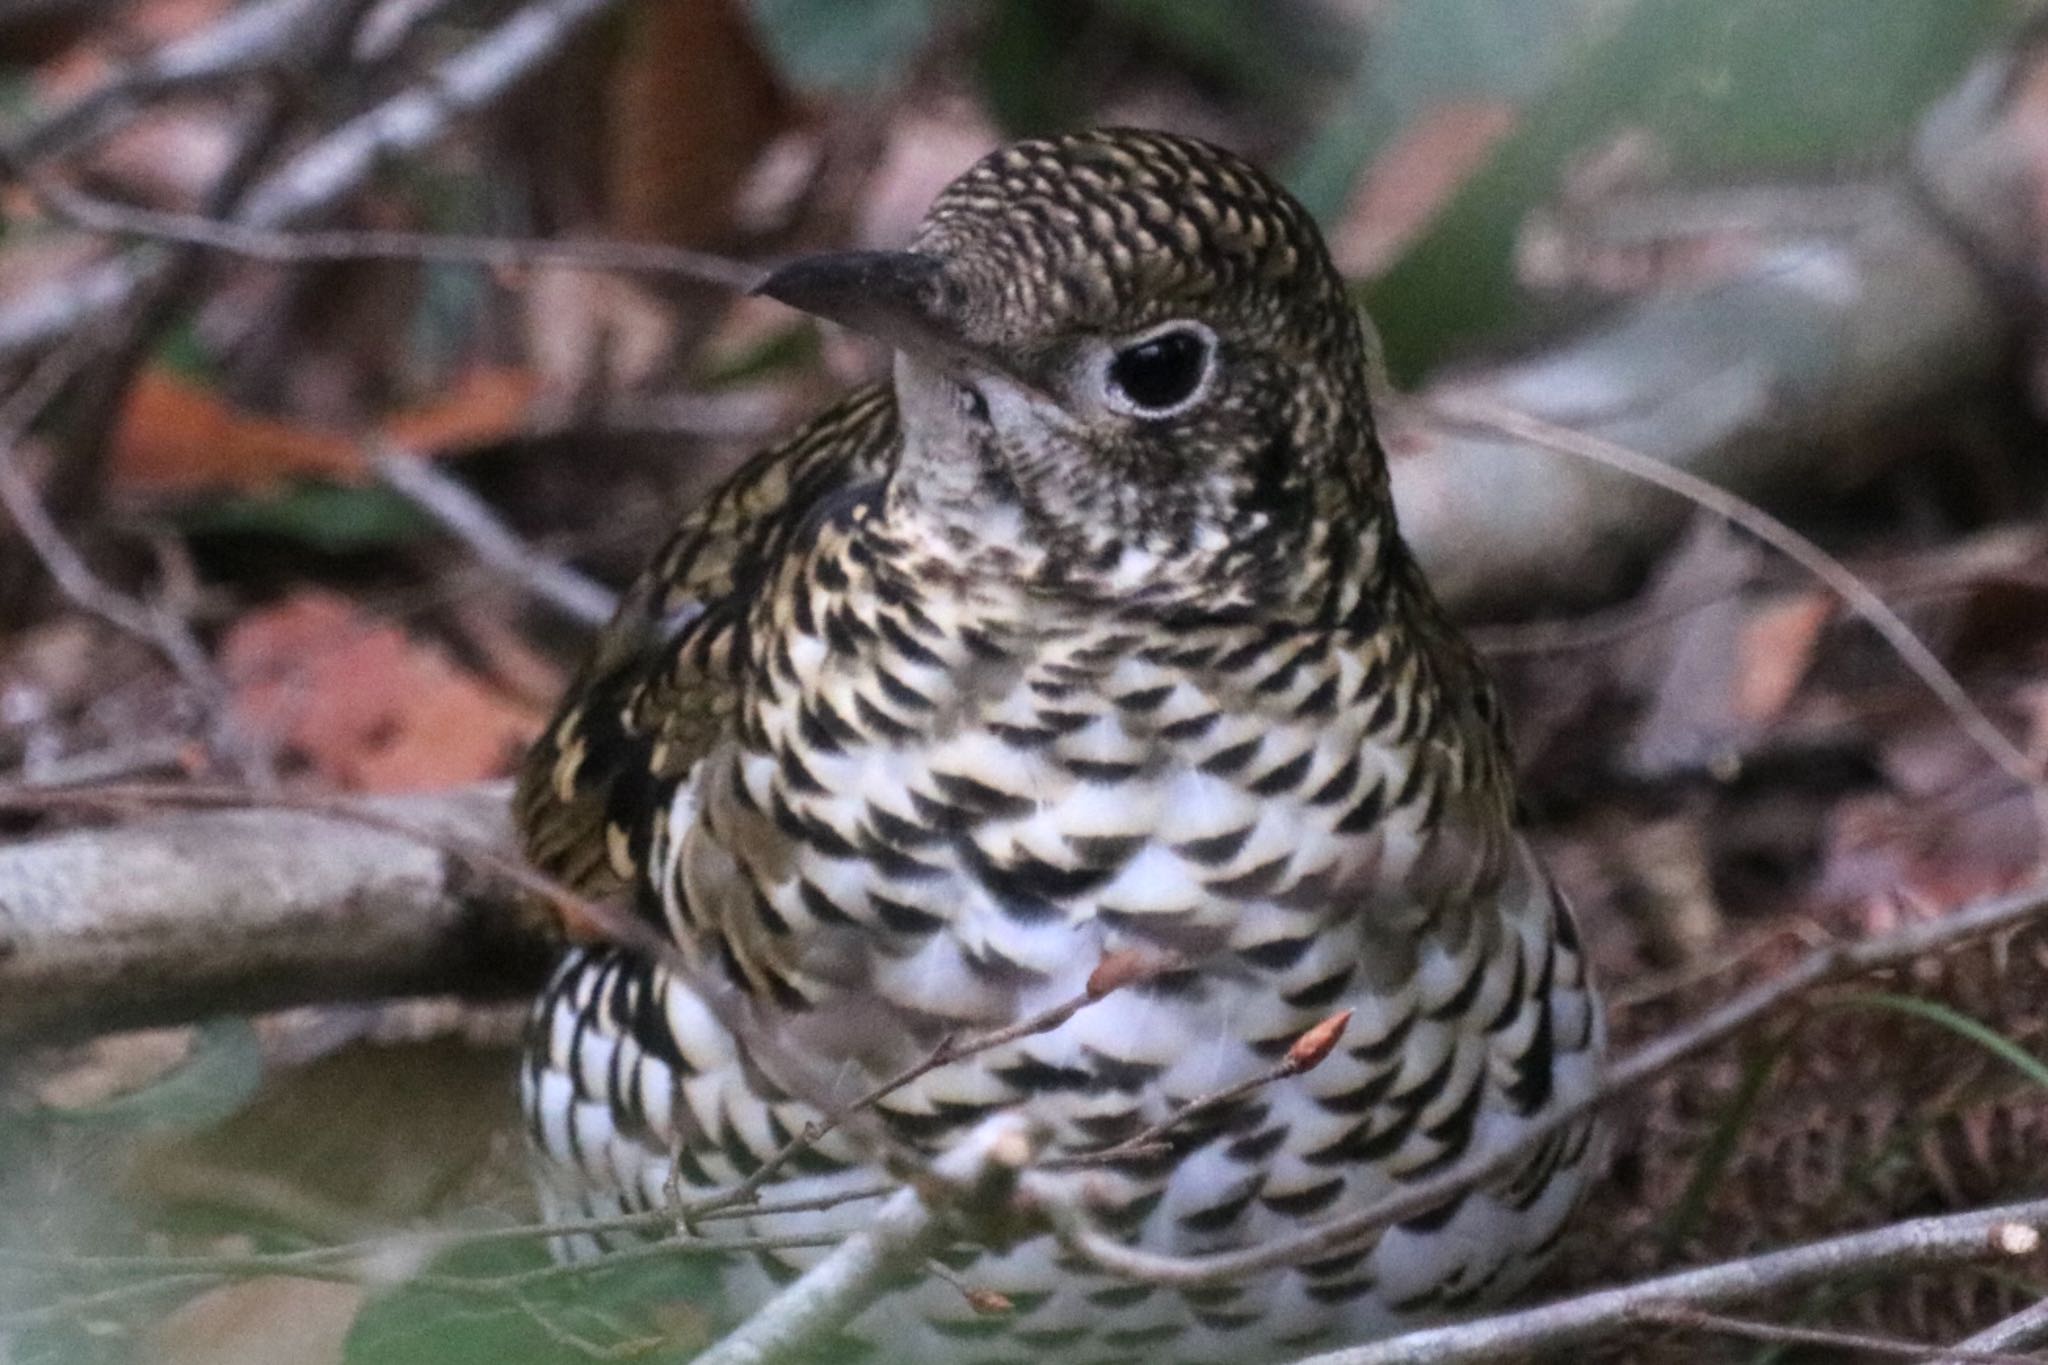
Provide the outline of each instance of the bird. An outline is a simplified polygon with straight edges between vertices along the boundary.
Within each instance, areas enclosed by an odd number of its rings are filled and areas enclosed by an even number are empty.
[[[1604,1019],[1571,910],[1522,830],[1502,703],[1399,535],[1376,419],[1366,327],[1307,210],[1247,159],[1185,135],[1111,127],[1017,142],[987,154],[940,193],[907,248],[803,256],[768,274],[755,292],[886,344],[893,368],[752,458],[687,516],[626,594],[522,768],[514,805],[530,862],[581,893],[615,899],[661,943],[569,947],[533,1011],[520,1082],[546,1217],[557,1225],[650,1209],[744,1181],[834,1107],[927,1065],[774,1171],[746,1232],[828,1242],[873,1217],[872,1196],[1000,1114],[1031,1124],[1039,1164],[1085,1182],[1091,1224],[1130,1247],[1169,1258],[1260,1246],[1355,1211],[1463,1160],[1501,1151],[1599,1085]],[[1337,1252],[1221,1283],[1176,1288],[1101,1269],[1041,1226],[950,1247],[844,1329],[887,1361],[1247,1362],[1384,1336],[1511,1296],[1543,1265],[1600,1162],[1599,1126],[1584,1116],[1557,1126],[1500,1176]],[[1155,967],[1051,1027],[948,1061],[947,1041],[1013,1026],[1087,992],[1091,974],[1134,955]],[[775,1245],[727,1259],[727,1306],[744,1314],[823,1252]],[[1324,1020],[1343,1033],[1312,1071],[1255,1083]],[[1159,1139],[1091,1167],[1086,1158],[1148,1132]],[[574,1231],[557,1250],[594,1255],[606,1237]]]

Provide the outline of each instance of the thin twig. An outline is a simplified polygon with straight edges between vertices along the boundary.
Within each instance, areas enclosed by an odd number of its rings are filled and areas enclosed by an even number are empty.
[[[315,1248],[306,1252],[176,1256],[70,1256],[30,1253],[0,1247],[0,1263],[71,1274],[140,1275],[144,1278],[48,1306],[0,1313],[0,1329],[17,1330],[128,1298],[206,1288],[225,1281],[282,1276],[380,1288],[396,1283],[452,1294],[491,1299],[511,1298],[537,1287],[635,1264],[684,1258],[839,1248],[844,1239],[831,1234],[709,1238],[669,1238],[609,1252],[603,1256],[490,1276],[464,1276],[422,1271],[416,1268],[435,1250],[469,1243],[458,1236],[399,1236],[361,1244],[359,1254],[348,1257],[333,1254],[345,1248]],[[535,1228],[530,1236],[553,1235],[562,1228]]]
[[[1919,1361],[1943,1350],[1939,1345],[1865,1333],[1802,1326],[1714,1313],[1683,1304],[1651,1303],[1630,1311],[1629,1320],[1782,1345],[1812,1345],[1839,1351],[1857,1351]],[[1950,1348],[1948,1359],[1958,1365],[2042,1365],[2038,1357],[2001,1352]]]
[[[1970,1352],[2026,1350],[2048,1344],[2048,1299],[2043,1299],[1943,1351],[1932,1353],[1931,1365],[1962,1365],[1971,1359]]]
[[[579,624],[596,627],[610,620],[618,598],[610,589],[570,567],[544,559],[507,527],[483,499],[415,453],[386,447],[371,452],[372,466],[384,482],[426,512],[474,553],[478,560]]]
[[[1461,1365],[1465,1362],[1490,1362],[1538,1350],[1554,1350],[1597,1339],[1623,1325],[1646,1304],[1715,1308],[1861,1276],[1910,1272],[2031,1253],[2048,1221],[2048,1199],[1927,1218],[1674,1274],[1459,1325],[1427,1329],[1364,1346],[1338,1350],[1299,1360],[1294,1365]]]
[[[251,189],[232,217],[237,225],[258,230],[281,229],[328,211],[359,189],[388,157],[418,150],[442,137],[458,119],[485,108],[552,58],[577,32],[621,5],[624,0],[529,0],[470,45],[440,61],[417,83],[313,142]],[[25,291],[0,317],[0,354],[37,346],[126,304],[164,264],[161,253],[131,257],[80,272],[43,290]]]
[[[1276,1082],[1302,1075],[1321,1063],[1340,1039],[1354,1012],[1348,1009],[1317,1024],[1303,1034],[1275,1064],[1245,1080],[1190,1099],[1156,1123],[1111,1146],[1042,1162],[1040,1169],[1059,1170],[1100,1165],[1126,1159],[1148,1157],[1170,1149],[1167,1136],[1197,1118],[1228,1105]]]
[[[967,1138],[932,1162],[930,1180],[894,1194],[873,1219],[696,1360],[698,1365],[763,1365],[802,1358],[881,1295],[893,1279],[923,1263],[945,1240],[945,1227],[933,1200],[942,1201],[969,1215],[998,1212],[1008,1202],[1018,1176],[1036,1153],[1022,1117],[1005,1113],[984,1121]]]
[[[1046,1192],[1062,1241],[1106,1271],[1128,1279],[1179,1287],[1217,1284],[1347,1251],[1380,1229],[1431,1210],[1486,1181],[1508,1175],[1542,1143],[1576,1123],[1594,1109],[1781,1008],[1820,985],[1911,962],[1975,937],[2009,927],[2048,909],[2048,885],[1978,902],[1930,923],[1916,923],[1859,943],[1828,945],[1807,954],[1790,969],[1648,1043],[1609,1068],[1592,1092],[1574,1103],[1560,1105],[1528,1124],[1514,1144],[1464,1160],[1364,1209],[1332,1219],[1304,1232],[1235,1251],[1184,1257],[1161,1255],[1130,1247],[1088,1225],[1081,1211],[1054,1189]]]
[[[51,214],[68,225],[93,233],[196,248],[283,266],[378,261],[468,265],[504,269],[537,267],[671,276],[745,292],[767,275],[765,268],[709,253],[655,243],[624,240],[549,239],[375,230],[301,230],[261,227],[206,216],[124,205],[87,194],[50,176],[15,172]]]
[[[84,336],[46,356],[0,408],[0,503],[25,543],[63,596],[77,607],[151,646],[168,661],[211,717],[220,749],[252,782],[268,781],[269,767],[255,744],[235,726],[228,704],[228,690],[207,653],[181,617],[118,591],[98,577],[58,527],[17,458],[22,438],[56,396],[100,352],[97,339]]]
[[[1763,509],[1694,474],[1611,441],[1534,417],[1491,399],[1474,395],[1443,394],[1431,402],[1432,409],[1451,421],[1472,425],[1552,451],[1602,465],[1675,493],[1764,541],[1817,578],[1876,630],[1909,670],[1928,688],[1984,753],[2018,783],[2033,789],[2043,784],[2042,766],[2014,744],[1978,705],[1944,664],[1883,599],[1838,559]]]
[[[1082,1010],[1126,986],[1148,980],[1180,965],[1177,958],[1143,958],[1127,952],[1106,955],[1080,993],[1007,1026],[962,1039],[946,1038],[921,1059],[805,1127],[739,1183],[726,1190],[684,1203],[675,1212],[684,1227],[712,1214],[750,1204],[790,1160],[822,1140],[854,1116],[866,1112],[891,1095],[937,1069],[1026,1038],[1055,1030]]]
[[[288,54],[306,16],[325,0],[262,0],[258,3],[229,8],[219,19],[197,31],[167,43],[121,69],[89,91],[39,119],[17,133],[6,145],[5,157],[18,165],[60,154],[104,132],[111,121],[164,94],[267,69]]]

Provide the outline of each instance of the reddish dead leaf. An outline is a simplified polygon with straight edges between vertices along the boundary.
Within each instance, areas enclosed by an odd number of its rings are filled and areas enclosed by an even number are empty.
[[[367,478],[360,437],[349,432],[296,425],[242,409],[162,367],[150,367],[138,377],[115,435],[114,477],[124,489],[145,494],[175,494],[222,488],[260,492],[292,477],[320,477],[353,482]],[[522,428],[539,383],[529,372],[506,368],[476,367],[461,376],[446,395],[429,404],[390,415],[380,425],[387,438],[413,452],[427,454],[479,445]]]
[[[1744,721],[1757,726],[1768,724],[1784,712],[1809,668],[1822,630],[1834,612],[1834,599],[1824,593],[1814,590],[1771,603],[1751,613],[1743,626],[1740,647],[1741,658],[1736,681],[1735,713]]]
[[[114,436],[113,473],[118,484],[136,492],[184,492],[207,487],[262,488],[293,474],[349,478],[361,475],[362,463],[356,444],[333,432],[307,430],[241,410],[162,367],[152,367],[137,376]]]
[[[427,454],[476,446],[503,438],[521,429],[540,385],[535,377],[525,371],[501,367],[475,367],[461,375],[446,395],[430,404],[393,415],[381,425],[389,440],[415,453]]]
[[[1483,166],[1500,140],[1515,128],[1518,115],[1514,106],[1500,102],[1466,101],[1445,103],[1419,117],[1376,160],[1361,181],[1330,239],[1333,254],[1346,274],[1371,277],[1386,269],[1473,173]]]
[[[1302,1034],[1289,1048],[1285,1059],[1291,1070],[1297,1073],[1309,1071],[1325,1060],[1341,1038],[1353,1016],[1353,1010],[1346,1009],[1324,1019]]]
[[[735,0],[655,0],[642,6],[608,83],[610,224],[621,235],[694,246],[714,245],[728,234],[735,194],[765,147],[796,121],[796,111],[756,43],[747,6]]]
[[[443,651],[367,614],[339,595],[309,589],[236,622],[223,643],[222,664],[244,722],[292,752],[338,788],[371,791],[432,789],[502,775],[545,718],[540,712],[508,699],[456,665]]]

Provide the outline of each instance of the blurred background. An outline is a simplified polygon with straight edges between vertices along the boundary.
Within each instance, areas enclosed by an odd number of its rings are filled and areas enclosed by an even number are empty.
[[[1316,215],[1382,342],[1385,430],[1404,526],[1507,688],[1533,828],[1585,918],[1625,1042],[1655,1035],[1831,936],[1878,932],[2026,882],[2042,867],[2048,722],[2048,376],[2040,349],[2048,236],[2048,56],[2033,0],[0,0],[0,838],[34,840],[78,819],[33,795],[84,784],[201,782],[318,795],[436,792],[503,777],[543,720],[609,602],[673,521],[752,448],[886,363],[875,347],[734,292],[750,264],[835,245],[901,245],[939,187],[1003,139],[1105,122],[1206,136],[1270,167]],[[0,1021],[0,1363],[684,1359],[718,1319],[699,1269],[662,1262],[552,1278],[537,1239],[387,1251],[325,1278],[264,1258],[411,1227],[506,1228],[530,1219],[512,1093],[517,1006],[443,997],[314,1006],[105,1034]],[[1631,1103],[1590,1236],[1560,1260],[1552,1291],[2041,1190],[2048,942],[2031,929],[1933,962],[1714,1052]],[[1487,423],[1498,408],[1535,415],[1707,480],[1814,540],[1925,639],[1952,694],[1939,696],[1808,567],[1672,491]],[[1857,1326],[1905,1343],[1949,1340],[2048,1289],[2048,1266],[2019,1264],[1775,1304],[1779,1320]],[[1615,1337],[1613,1359],[1780,1360],[1784,1350],[1641,1326]],[[212,1255],[204,1274],[160,1258]]]

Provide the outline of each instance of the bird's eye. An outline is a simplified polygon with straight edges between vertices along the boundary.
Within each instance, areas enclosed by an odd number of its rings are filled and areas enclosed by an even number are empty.
[[[958,390],[958,399],[962,412],[972,421],[985,424],[990,420],[989,407],[985,396],[978,387],[970,384],[962,384]]]
[[[1189,402],[1200,391],[1210,371],[1215,339],[1205,330],[1181,324],[1116,350],[1108,366],[1107,385],[1111,398],[1139,416],[1167,416]]]

